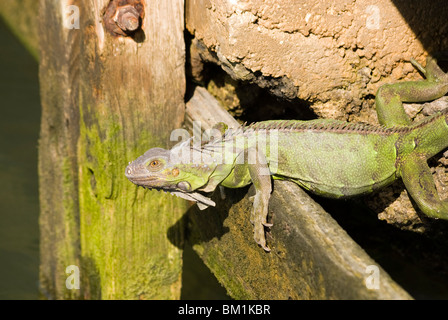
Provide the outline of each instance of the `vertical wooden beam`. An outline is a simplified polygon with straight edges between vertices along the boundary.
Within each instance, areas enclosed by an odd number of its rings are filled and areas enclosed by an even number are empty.
[[[63,28],[62,24],[63,12],[61,2],[42,0],[40,4],[39,29],[40,39],[40,67],[39,72],[42,110],[41,128],[38,159],[40,206],[40,230],[41,236],[40,249],[41,255],[40,282],[43,293],[49,298],[61,299],[66,298],[80,298],[80,290],[67,290],[65,285],[66,275],[65,268],[70,265],[80,266],[78,191],[78,178],[76,146],[79,134],[79,112],[76,107],[78,99],[78,78],[79,70],[78,65],[80,33]]]
[[[178,247],[182,239],[182,230],[176,230],[174,240],[167,237],[167,231],[181,216],[185,208],[178,199],[155,194],[131,184],[123,175],[126,165],[149,148],[168,144],[171,131],[183,123],[185,82],[184,75],[183,7],[183,1],[146,1],[142,32],[137,39],[113,36],[103,29],[102,14],[108,1],[85,0],[81,2],[86,19],[82,28],[83,35],[82,52],[86,59],[82,59],[80,77],[80,137],[78,146],[82,259],[88,274],[91,298],[178,298],[180,294],[181,252]]]
[[[41,221],[43,233],[43,255],[56,256],[46,251],[56,244],[64,254],[76,247],[72,256],[62,259],[47,259],[48,263],[42,266],[43,279],[51,278],[54,269],[63,270],[62,264],[73,264],[81,266],[81,294],[83,298],[128,299],[145,298],[172,299],[180,297],[181,245],[183,241],[183,227],[181,223],[172,228],[185,210],[185,203],[178,199],[148,192],[131,184],[123,175],[126,164],[151,147],[168,145],[170,132],[183,123],[185,80],[184,75],[183,0],[155,1],[142,1],[145,11],[141,29],[135,37],[111,35],[105,28],[103,16],[110,1],[104,0],[55,1],[43,0],[41,4],[41,26],[58,30],[60,36],[44,37],[41,46],[41,55],[46,62],[41,66],[42,100],[45,105],[40,152],[41,164],[48,163],[47,168],[41,168],[41,193],[55,195],[42,206],[47,208]],[[58,223],[50,228],[60,228],[70,220],[74,220],[74,238],[65,252],[60,245],[67,239],[46,239],[50,217],[59,216]],[[61,12],[66,4],[79,7],[80,29],[64,29]],[[57,101],[67,101],[68,117],[57,116],[54,122],[59,131],[52,134],[48,120],[58,113]],[[70,296],[60,282],[51,288],[56,298]],[[56,153],[50,151],[56,139],[62,146]],[[64,163],[68,168],[69,174],[63,175],[55,181],[54,177],[62,174]],[[63,191],[64,181],[71,181],[69,190]],[[66,39],[74,39],[68,46],[61,34],[67,34]],[[45,173],[48,167],[55,168],[53,175]],[[56,48],[60,49],[52,59],[47,59]],[[67,73],[58,83],[56,75]],[[71,134],[60,135],[65,130]],[[67,208],[59,208],[66,202]]]

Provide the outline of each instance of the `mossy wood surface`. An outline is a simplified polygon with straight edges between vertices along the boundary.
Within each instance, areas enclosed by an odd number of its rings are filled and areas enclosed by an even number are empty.
[[[201,211],[194,206],[190,209],[188,217],[188,241],[232,297],[238,299],[410,299],[410,295],[391,279],[389,275],[358,246],[337,223],[337,222],[316,203],[299,187],[292,182],[276,180],[274,184],[269,210],[269,221],[274,224],[267,236],[268,245],[273,250],[268,254],[253,241],[253,228],[249,220],[252,203],[248,198],[254,194],[253,186],[247,190],[235,189],[226,189],[226,199],[222,201],[219,192],[215,192],[213,198],[217,203],[216,207]],[[197,88],[192,98],[187,104],[187,119],[200,121],[204,130],[217,122],[224,121],[230,126],[234,123],[231,118],[212,118],[222,112],[216,100],[202,88]],[[368,288],[372,268],[379,267],[378,286]]]
[[[170,132],[183,123],[185,82],[184,73],[183,0],[145,1],[145,14],[142,30],[136,38],[111,36],[104,28],[102,19],[108,0],[87,0],[69,1],[80,9],[80,29],[66,29],[63,24],[67,17],[61,0],[41,0],[40,5],[41,62],[40,75],[43,113],[39,154],[41,209],[41,287],[49,298],[122,299],[175,299],[180,297],[182,225],[171,228],[185,211],[186,204],[179,199],[138,188],[124,177],[126,164],[152,147],[169,145]],[[80,266],[80,290],[67,290],[65,268],[70,265]]]

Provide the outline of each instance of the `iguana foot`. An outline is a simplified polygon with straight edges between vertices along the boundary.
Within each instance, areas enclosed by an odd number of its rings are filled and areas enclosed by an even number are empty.
[[[265,227],[270,227],[273,225],[267,222],[268,202],[267,204],[268,199],[264,199],[261,193],[257,193],[254,198],[254,203],[253,210],[251,213],[251,221],[254,226],[254,240],[266,251],[270,251],[269,246],[268,248],[266,244],[265,231]]]
[[[413,66],[417,69],[424,75],[427,80],[432,81],[438,82],[442,84],[448,84],[448,74],[443,71],[437,64],[437,58],[432,56],[428,56],[426,60],[426,66],[424,67],[413,58],[411,58],[411,62]],[[442,57],[441,61],[442,60],[448,60],[448,54],[446,57]]]
[[[428,165],[424,154],[413,153],[406,157],[404,162],[398,168],[403,181],[408,192],[423,213],[432,218],[448,220],[448,199],[440,200],[433,178],[431,171]]]
[[[254,228],[254,239],[257,244],[261,246],[264,250],[268,252],[272,250],[266,245],[265,231],[262,223],[255,223]]]
[[[260,245],[264,250],[268,252],[272,250],[266,245],[265,231],[265,227],[269,227],[269,228],[273,226],[273,224],[271,223],[256,222],[254,225],[254,239],[258,245]]]
[[[434,218],[439,219],[448,220],[448,199],[443,199],[445,200],[441,200],[439,206],[435,207],[433,210],[433,215],[429,214],[429,216],[431,216]]]

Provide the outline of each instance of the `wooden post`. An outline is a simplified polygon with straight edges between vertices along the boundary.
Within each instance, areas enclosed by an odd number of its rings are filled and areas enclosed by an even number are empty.
[[[170,132],[183,123],[185,82],[184,73],[183,0],[145,1],[143,17],[138,31],[130,36],[112,34],[104,27],[109,22],[104,15],[110,2],[105,0],[81,0],[77,1],[41,0],[40,5],[41,62],[40,75],[43,112],[39,156],[41,207],[41,280],[43,289],[51,298],[126,299],[174,299],[180,297],[181,245],[183,241],[183,225],[177,223],[185,209],[185,202],[167,196],[150,193],[131,184],[124,176],[124,169],[129,162],[151,147],[168,145]],[[80,290],[68,289],[65,282],[68,276],[65,269],[71,264],[80,268]],[[131,5],[141,1],[127,1]]]

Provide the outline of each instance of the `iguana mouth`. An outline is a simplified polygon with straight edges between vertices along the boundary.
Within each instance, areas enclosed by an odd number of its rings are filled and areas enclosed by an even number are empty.
[[[170,192],[171,194],[176,196],[187,200],[196,202],[200,210],[204,210],[206,208],[210,206],[216,206],[215,202],[209,198],[197,192],[187,192],[178,188],[176,184],[168,185],[157,185],[165,182],[157,177],[151,176],[137,176],[132,174],[132,169],[127,168],[125,172],[125,176],[133,183],[137,185],[150,190],[154,190],[166,192]]]
[[[135,174],[133,169],[131,168],[131,164],[127,167],[125,171],[125,175],[128,180],[135,184],[149,188],[162,188],[159,184],[163,183],[163,179],[162,181],[157,177],[153,176],[149,176],[145,174]]]
[[[157,182],[155,181],[160,180],[156,177],[139,176],[135,176],[131,175],[130,176],[126,175],[127,178],[132,181],[137,183],[152,182]]]
[[[165,186],[159,185],[163,183],[163,181],[156,177],[138,176],[130,175],[126,175],[127,178],[133,183],[137,185],[142,186],[148,188],[157,188],[161,189]]]

